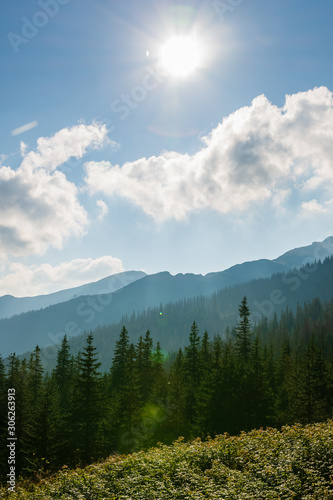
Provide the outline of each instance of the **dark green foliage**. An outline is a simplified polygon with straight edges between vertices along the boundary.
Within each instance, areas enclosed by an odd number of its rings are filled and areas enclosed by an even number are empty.
[[[111,370],[101,375],[98,354],[92,333],[88,335],[83,350],[74,359],[65,336],[52,375],[44,375],[38,345],[27,361],[20,361],[14,354],[9,357],[6,370],[0,358],[0,424],[6,436],[6,409],[7,387],[15,387],[16,394],[17,474],[40,476],[46,470],[52,471],[65,465],[73,466],[88,463],[116,452],[123,453],[150,447],[159,442],[170,443],[181,435],[188,439],[199,436],[205,438],[226,432],[233,434],[256,427],[280,426],[297,422],[308,423],[324,420],[332,414],[333,404],[333,301],[323,305],[318,299],[293,311],[288,308],[279,316],[273,315],[250,327],[250,309],[245,296],[240,303],[238,327],[211,338],[206,330],[202,335],[195,321],[189,329],[188,345],[167,357],[159,341],[154,345],[149,330],[133,344],[126,328],[122,327],[116,345]],[[1,454],[1,479],[5,480],[6,466],[6,451]]]
[[[271,428],[254,430],[236,436],[222,435],[202,441],[198,438],[187,443],[181,438],[169,446],[161,444],[147,451],[123,456],[113,456],[87,467],[70,470],[66,468],[47,480],[35,485],[27,481],[19,487],[14,495],[7,496],[4,488],[0,490],[0,495],[17,500],[75,500],[79,499],[100,500],[172,500],[176,499],[211,500],[331,500],[333,496],[332,471],[333,455],[333,419],[327,422],[307,425],[286,426],[279,430]]]
[[[75,383],[75,388],[73,406],[73,425],[76,429],[75,435],[76,447],[78,451],[78,455],[83,463],[87,463],[98,456],[97,438],[98,434],[99,422],[102,417],[102,406],[100,390],[100,374],[98,371],[100,364],[97,360],[97,356],[96,349],[93,345],[93,335],[89,334],[87,338],[87,342],[83,352],[80,356],[78,362],[78,374]]]
[[[250,353],[251,345],[251,337],[249,315],[250,317],[250,312],[249,308],[247,304],[247,299],[245,295],[239,307],[239,312],[240,320],[237,326],[236,331],[236,349],[241,359],[245,364],[247,361]]]
[[[184,356],[182,351],[180,348],[170,371],[169,378],[169,404],[171,412],[169,420],[169,433],[171,437],[170,440],[171,442],[174,435],[185,436],[188,432],[188,426],[186,420],[186,394],[185,389],[186,377],[184,365]]]
[[[299,387],[297,396],[297,412],[299,416],[299,421],[307,423],[313,423],[321,419],[325,416],[329,417],[328,404],[328,384],[326,372],[326,368],[322,352],[319,347],[315,344],[313,335],[304,353],[301,366],[301,375],[299,379]]]
[[[111,372],[112,387],[116,390],[121,386],[124,385],[126,374],[126,366],[128,357],[129,345],[129,339],[128,332],[124,325],[121,331],[120,337],[116,344]]]
[[[275,328],[281,313],[285,313],[288,305],[288,313],[284,327],[288,329],[299,304],[310,303],[316,296],[323,303],[332,299],[333,266],[333,257],[324,261],[305,266],[301,269],[284,274],[275,274],[269,278],[255,279],[244,284],[210,291],[206,290],[204,295],[199,296],[200,290],[196,293],[191,292],[185,299],[173,294],[170,299],[163,295],[163,315],[160,307],[141,308],[131,304],[118,322],[114,324],[115,318],[113,313],[109,319],[96,313],[97,325],[108,325],[94,327],[94,343],[99,353],[102,371],[108,371],[111,367],[116,341],[124,323],[130,334],[130,342],[136,343],[141,335],[149,329],[153,333],[154,341],[160,341],[164,350],[171,352],[187,345],[189,330],[194,318],[201,331],[207,330],[212,337],[219,334],[223,337],[227,327],[231,329],[236,326],[239,320],[238,306],[246,294],[252,326],[259,325],[263,317],[267,317],[267,322]],[[45,331],[49,331],[52,324],[55,332],[64,331],[65,323],[73,319],[73,313],[68,304],[63,304],[67,312],[64,316],[60,310],[48,320],[47,309],[39,312],[28,313],[5,320],[0,321],[0,326],[4,332],[15,326],[15,337],[26,331],[26,322],[40,330],[40,338],[45,339]],[[81,317],[82,325],[76,330],[82,332],[79,336],[70,338],[71,352],[75,355],[84,348],[87,334],[84,330],[86,325],[85,317]],[[55,366],[55,359],[50,359],[47,348],[44,356],[42,348],[42,357],[47,371],[51,372]],[[138,287],[142,279],[130,285],[130,289]],[[117,306],[118,294],[115,295],[112,305]],[[55,327],[60,318],[63,325]],[[105,308],[104,313],[110,314],[109,308]],[[147,293],[153,296],[153,291],[149,289]],[[320,311],[314,310],[312,316]],[[33,314],[40,314],[37,319]],[[314,321],[311,316],[310,324]],[[280,335],[276,328],[275,333]]]
[[[72,425],[72,417],[71,419],[74,385],[74,379],[77,374],[75,371],[76,369],[74,359],[70,354],[70,348],[66,334],[62,341],[61,348],[58,352],[57,359],[57,364],[52,374],[52,384],[56,387],[58,410],[56,422],[57,445],[57,463],[62,464],[66,463],[71,455],[72,437],[73,432]]]

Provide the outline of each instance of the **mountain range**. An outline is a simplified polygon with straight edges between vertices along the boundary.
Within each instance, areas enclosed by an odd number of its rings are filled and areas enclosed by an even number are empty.
[[[11,295],[7,295],[0,297],[0,319],[9,317],[26,312],[41,309],[76,298],[82,296],[87,296],[98,295],[107,293],[111,293],[145,276],[146,273],[139,271],[126,271],[128,272],[119,273],[102,279],[98,281],[86,284],[76,287],[44,295],[18,298]]]
[[[194,299],[199,296],[207,297],[224,289],[229,290],[233,287],[255,280],[269,278],[278,273],[287,273],[310,263],[321,260],[333,254],[333,236],[321,242],[316,242],[309,246],[292,250],[273,260],[263,259],[234,266],[224,271],[203,275],[187,274],[178,274],[174,276],[167,272],[163,272],[151,275],[133,271],[112,276],[95,283],[45,296],[29,298],[32,307],[41,307],[42,301],[64,298],[62,301],[41,309],[22,313],[20,308],[24,304],[25,308],[30,303],[21,299],[12,302],[11,315],[15,310],[14,303],[18,305],[17,311],[21,312],[11,317],[0,320],[0,353],[6,357],[12,352],[19,354],[32,350],[36,345],[52,348],[59,344],[65,333],[71,339],[96,328],[119,323],[126,317],[130,318],[156,307],[160,308],[162,315],[164,306],[178,301]],[[268,297],[260,295],[260,286],[257,291],[258,299],[254,293],[253,299],[262,304],[271,299],[268,291]],[[295,273],[284,279],[297,281],[301,279]],[[234,316],[239,301],[228,308]],[[317,295],[316,290],[311,291],[307,296],[308,300]],[[8,296],[0,297],[0,306],[8,300]],[[264,314],[266,310],[263,305],[263,312],[257,306],[258,314]],[[241,286],[239,290],[240,296],[245,287]],[[116,287],[115,291],[108,293],[112,287]]]

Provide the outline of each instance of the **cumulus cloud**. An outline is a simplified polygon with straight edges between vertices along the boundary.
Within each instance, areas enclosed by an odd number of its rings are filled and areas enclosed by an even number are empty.
[[[305,213],[311,215],[315,215],[319,213],[324,213],[326,212],[326,208],[324,206],[320,205],[316,199],[314,199],[307,202],[303,202],[302,204],[302,208]]]
[[[319,214],[326,214],[332,216],[333,204],[333,199],[326,200],[324,203],[319,203],[317,199],[313,199],[307,202],[302,202],[301,206],[302,210],[302,215],[309,216],[315,216]]]
[[[249,206],[268,200],[276,206],[283,202],[293,190],[303,191],[333,183],[333,93],[324,87],[286,96],[285,105],[281,108],[271,104],[264,95],[255,98],[250,106],[244,107],[227,117],[207,136],[203,138],[204,146],[197,154],[191,155],[170,152],[120,165],[113,165],[109,162],[88,162],[85,166],[86,174],[85,181],[91,193],[102,193],[106,195],[119,195],[129,199],[158,221],[172,218],[182,220],[193,210],[212,209],[222,213],[246,210]]]
[[[100,211],[98,216],[98,220],[103,220],[106,215],[107,215],[108,211],[108,207],[104,201],[102,200],[97,200],[97,202],[96,203]]]
[[[30,296],[54,292],[63,289],[70,288],[101,279],[109,275],[115,274],[124,271],[122,262],[120,259],[109,256],[105,256],[95,259],[76,259],[69,262],[64,262],[54,266],[47,263],[37,266],[28,266],[21,263],[11,263],[8,271],[4,276],[0,278],[0,296],[6,294],[11,294],[15,296]]]
[[[42,168],[51,171],[64,163],[72,157],[78,158],[82,158],[86,152],[88,147],[96,149],[102,146],[107,140],[107,129],[105,124],[98,124],[94,123],[90,125],[81,124],[69,128],[64,128],[51,137],[42,137],[37,140],[37,146],[36,151],[32,151],[26,154],[21,165],[21,169],[35,169]]]
[[[74,235],[79,236],[83,234],[88,222],[87,213],[78,200],[78,190],[74,183],[68,181],[64,174],[55,169],[72,157],[80,158],[84,155],[88,147],[100,147],[107,139],[107,130],[105,125],[95,124],[89,125],[80,124],[69,129],[62,129],[52,137],[38,139],[36,151],[26,152],[26,147],[22,142],[21,151],[24,157],[19,168],[15,170],[8,166],[0,166],[0,254],[26,255],[31,253],[40,254],[44,253],[50,245],[61,249],[64,238]]]

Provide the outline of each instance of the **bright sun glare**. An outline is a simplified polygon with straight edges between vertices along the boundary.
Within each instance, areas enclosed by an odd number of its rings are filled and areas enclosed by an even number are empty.
[[[202,57],[202,52],[198,42],[194,38],[187,36],[174,36],[167,41],[162,47],[160,54],[160,62],[162,66],[171,76],[178,77],[186,77],[193,73],[200,65]]]

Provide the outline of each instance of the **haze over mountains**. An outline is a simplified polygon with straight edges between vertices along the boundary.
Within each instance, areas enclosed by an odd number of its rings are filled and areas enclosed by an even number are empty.
[[[37,310],[44,308],[82,296],[98,295],[107,293],[111,293],[147,275],[141,271],[127,271],[110,276],[97,281],[72,288],[63,290],[49,294],[30,297],[17,298],[11,295],[6,295],[0,298],[0,319],[4,318],[8,318],[14,315],[30,311]]]
[[[71,338],[98,327],[118,323],[126,315],[130,317],[134,312],[139,312],[165,304],[202,295],[207,297],[220,290],[261,278],[270,278],[273,274],[288,272],[305,264],[320,260],[333,254],[333,236],[308,246],[292,250],[273,260],[263,259],[234,266],[222,272],[210,273],[205,276],[190,274],[180,274],[173,276],[167,272],[148,275],[135,271],[107,278],[95,283],[43,297],[45,301],[69,296],[67,300],[42,309],[14,316],[0,321],[0,353],[5,356],[13,352],[20,354],[33,349],[37,344],[41,347],[58,344],[66,333]],[[33,299],[37,299],[35,304],[40,304],[40,297],[28,298],[33,305]],[[25,299],[16,299],[18,305],[22,308]],[[118,288],[112,293],[105,293],[109,288],[110,292],[113,286]],[[9,296],[0,298],[4,305]],[[231,307],[236,311],[238,302]]]

